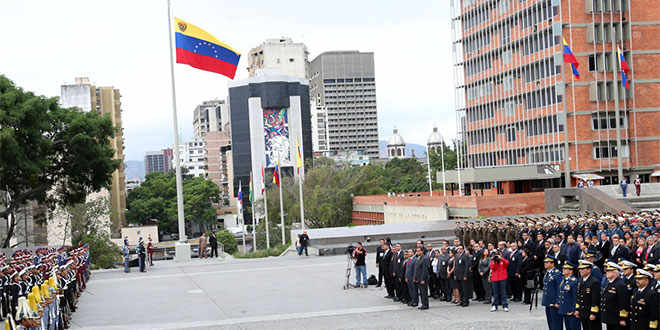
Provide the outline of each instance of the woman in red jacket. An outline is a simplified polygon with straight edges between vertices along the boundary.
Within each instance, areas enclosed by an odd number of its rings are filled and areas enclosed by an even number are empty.
[[[490,274],[490,278],[493,294],[493,302],[491,312],[497,311],[498,305],[502,305],[504,311],[507,312],[509,311],[506,292],[507,272],[509,261],[501,256],[501,252],[496,251],[491,261],[489,266],[491,270]]]

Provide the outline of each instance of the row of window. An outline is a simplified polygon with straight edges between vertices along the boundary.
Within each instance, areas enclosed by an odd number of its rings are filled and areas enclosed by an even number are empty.
[[[508,142],[516,141],[516,134],[518,130],[525,130],[526,136],[534,136],[543,135],[560,132],[564,130],[563,125],[559,125],[557,115],[548,116],[535,118],[511,124],[471,131],[467,133],[470,145],[477,145],[479,144],[495,142],[496,138],[496,135],[505,134]]]
[[[371,82],[375,81],[375,78],[345,78],[341,79],[324,79],[324,84],[333,83],[338,83],[357,82],[363,82],[361,81],[367,82]]]
[[[374,94],[355,94],[351,95],[330,95],[326,96],[326,99],[336,99],[355,98],[361,98],[376,97],[376,95]]]
[[[343,89],[339,90],[326,90],[325,92],[326,94],[337,93],[350,93],[369,92],[375,92],[375,89],[352,89],[350,90],[346,89]]]
[[[468,162],[467,167],[481,167],[498,166],[498,160],[504,160],[504,163],[508,165],[513,165],[518,164],[520,158],[526,159],[526,163],[531,164],[554,162],[559,162],[564,160],[564,152],[563,145],[550,145],[546,146],[541,146],[530,148],[482,153],[469,154],[467,157]]]

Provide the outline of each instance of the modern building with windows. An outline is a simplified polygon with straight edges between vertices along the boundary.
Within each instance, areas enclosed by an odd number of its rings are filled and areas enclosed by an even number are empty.
[[[285,75],[306,79],[308,78],[309,63],[308,58],[309,53],[304,43],[294,43],[291,38],[282,37],[278,39],[268,39],[258,46],[250,50],[248,54],[248,72],[250,77],[254,76],[258,69],[271,69],[276,70]]]
[[[645,183],[660,167],[660,110],[656,96],[660,88],[660,73],[653,64],[660,59],[660,45],[653,37],[660,28],[660,7],[628,0],[451,0],[453,67],[459,154],[459,170],[447,172],[447,181],[462,186],[464,193],[469,194],[477,185],[481,188],[487,185],[486,193],[521,193],[562,186],[591,174],[601,178],[596,184],[616,184],[622,178],[632,179],[638,174]],[[570,64],[564,64],[564,39],[578,60],[580,77],[573,75]],[[618,48],[630,68],[626,75],[630,87],[623,87]]]
[[[144,161],[145,167],[145,175],[146,175],[152,172],[163,172],[168,173],[172,168],[173,150],[168,148],[158,151],[149,151],[145,153],[145,157]]]
[[[213,132],[222,131],[222,129],[228,122],[228,107],[224,100],[211,100],[203,102],[195,108],[193,120],[193,131],[195,139],[203,139],[205,134],[209,132]]]
[[[186,174],[195,177],[206,177],[206,156],[205,141],[196,139],[195,140],[184,143],[179,146],[179,154],[181,158],[181,168],[186,170]]]
[[[333,51],[320,54],[310,64],[310,99],[315,105],[315,109],[322,109],[326,116],[327,146],[330,152],[341,151],[362,151],[371,158],[378,158],[379,154],[374,53],[370,52],[348,51]]]

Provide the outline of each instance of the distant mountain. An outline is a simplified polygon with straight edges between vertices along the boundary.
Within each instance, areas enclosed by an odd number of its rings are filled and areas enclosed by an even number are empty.
[[[145,169],[144,162],[142,161],[127,160],[126,162],[125,160],[125,175],[127,179],[131,179],[138,178],[142,180],[144,180],[145,176]]]
[[[416,158],[426,158],[426,146],[417,144],[407,143],[406,146],[406,154],[408,157],[412,156],[413,151]],[[379,143],[379,154],[380,158],[387,158],[387,141],[380,140]]]

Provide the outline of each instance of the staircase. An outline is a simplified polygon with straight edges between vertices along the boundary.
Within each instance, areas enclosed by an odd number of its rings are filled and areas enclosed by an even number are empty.
[[[632,208],[637,211],[648,211],[658,209],[660,209],[660,195],[643,195],[639,196],[629,196],[626,198],[619,197],[618,199],[625,202]]]
[[[628,196],[624,198],[621,193],[621,189],[618,185],[598,186],[594,187],[616,199],[625,203],[636,211],[646,211],[660,209],[660,183],[643,183],[641,189],[641,195],[636,197],[634,184],[629,184],[627,190]]]

